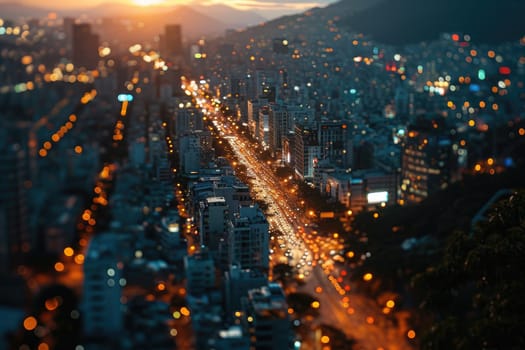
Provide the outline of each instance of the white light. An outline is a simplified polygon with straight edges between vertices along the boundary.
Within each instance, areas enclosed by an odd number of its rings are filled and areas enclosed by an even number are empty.
[[[379,192],[372,192],[367,194],[367,200],[369,204],[375,204],[377,203],[388,202],[388,192],[386,191],[383,191]]]

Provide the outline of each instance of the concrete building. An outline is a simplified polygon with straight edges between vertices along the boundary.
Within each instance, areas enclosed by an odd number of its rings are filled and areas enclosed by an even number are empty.
[[[93,237],[90,242],[86,255],[84,266],[84,277],[82,310],[84,330],[85,336],[89,338],[104,341],[110,340],[123,331],[124,324],[123,315],[123,307],[121,303],[122,288],[126,283],[122,276],[122,264],[119,254],[119,239],[117,235],[110,233],[101,233]]]
[[[93,33],[92,30],[91,25],[87,23],[81,23],[79,24],[73,24],[72,34],[73,38],[72,45],[73,49],[72,56],[73,64],[78,68],[83,67],[90,70],[94,69],[98,66],[99,56],[98,52],[99,46],[99,36]]]
[[[9,270],[13,266],[16,261],[20,261],[22,255],[28,253],[35,248],[35,238],[30,236],[30,231],[28,224],[29,219],[28,214],[27,189],[24,183],[28,178],[26,163],[26,152],[19,144],[7,145],[0,144],[0,175],[2,179],[0,182],[0,262],[3,264],[0,267],[0,272]]]
[[[198,173],[199,169],[200,169],[201,157],[200,139],[198,135],[192,134],[182,136],[179,140],[179,168],[181,173],[188,176],[189,175]]]
[[[213,258],[209,253],[208,250],[204,248],[199,252],[193,255],[188,255],[184,257],[184,266],[186,278],[186,286],[189,294],[197,296],[204,294],[215,287],[215,266]]]
[[[348,130],[348,124],[346,121],[336,120],[323,120],[318,123],[317,131],[318,129],[318,140],[320,148],[320,155],[322,159],[327,159],[338,168],[346,169],[352,166],[352,144]]]
[[[236,311],[240,311],[242,306],[241,302],[241,298],[247,296],[249,290],[259,288],[267,284],[268,280],[267,275],[260,271],[256,270],[251,270],[241,269],[238,264],[232,264],[224,274],[224,286],[225,290],[224,294],[226,315],[231,318]]]
[[[228,224],[229,208],[224,197],[209,197],[200,203],[199,212],[199,224],[200,244],[207,247],[212,255],[212,256],[217,257],[218,255],[220,242],[223,241],[226,235]]]
[[[252,349],[261,350],[286,350],[293,349],[293,333],[288,313],[288,307],[284,293],[280,285],[275,283],[267,283],[269,284],[257,289],[249,290],[247,298],[243,299],[244,305],[243,311],[245,316],[243,319],[245,325],[250,335]]]
[[[310,124],[306,124],[296,123],[295,128],[295,140],[294,160],[295,172],[300,178],[310,180],[313,178],[314,168],[319,160],[321,155],[321,150],[319,145],[317,129]]]
[[[241,207],[239,212],[230,223],[227,239],[228,251],[228,265],[239,264],[242,269],[259,270],[267,273],[269,266],[269,225],[264,215],[257,205],[246,207]]]
[[[447,187],[452,181],[454,174],[457,170],[457,161],[453,152],[452,145],[452,141],[449,132],[445,132],[445,120],[441,117],[432,118],[420,117],[413,124],[409,125],[406,136],[403,141],[402,145],[401,174],[401,200],[405,203],[417,203],[429,196],[429,195]]]
[[[183,57],[182,30],[181,25],[177,24],[169,24],[171,25],[166,25],[165,30],[164,37],[164,49],[166,57],[167,57],[173,60],[176,57]]]

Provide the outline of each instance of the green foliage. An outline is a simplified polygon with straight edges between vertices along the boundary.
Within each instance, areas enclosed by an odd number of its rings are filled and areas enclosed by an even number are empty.
[[[482,224],[471,234],[456,231],[450,238],[440,263],[414,279],[414,285],[423,295],[421,308],[434,316],[435,322],[428,331],[422,343],[422,349],[521,349],[525,347],[525,337],[522,332],[525,321],[525,269],[525,191],[513,195],[510,199],[497,204],[491,213],[488,222]]]

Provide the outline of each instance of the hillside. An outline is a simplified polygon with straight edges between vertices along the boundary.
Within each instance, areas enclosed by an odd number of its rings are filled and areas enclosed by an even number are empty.
[[[525,2],[518,0],[503,0],[499,1],[481,0],[445,0],[441,1],[419,0],[383,0],[383,1],[356,14],[347,14],[342,16],[341,23],[351,29],[365,34],[380,42],[400,45],[437,39],[440,33],[449,32],[465,33],[470,35],[475,42],[486,43],[498,43],[517,40],[525,34],[525,23],[522,18],[525,8]]]

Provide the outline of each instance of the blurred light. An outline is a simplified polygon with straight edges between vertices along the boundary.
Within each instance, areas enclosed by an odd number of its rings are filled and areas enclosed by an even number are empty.
[[[64,247],[63,253],[64,251],[64,255],[69,257],[73,256],[74,252],[74,250],[70,247],[66,247],[65,249]]]
[[[31,316],[28,317],[23,320],[23,325],[26,330],[30,331],[34,330],[37,326],[37,321],[35,317]]]
[[[133,101],[133,95],[129,94],[120,94],[117,96],[117,100],[120,102],[128,101],[129,102]]]
[[[478,72],[478,79],[481,80],[485,80],[486,78],[486,73],[484,69],[479,69]]]
[[[47,299],[45,302],[45,306],[48,311],[52,311],[56,309],[59,305],[59,300],[56,298],[50,298],[52,299]]]
[[[65,266],[64,265],[63,263],[59,262],[58,262],[54,264],[55,271],[60,272],[64,271]]]

